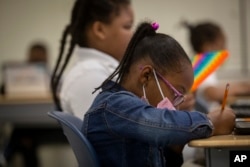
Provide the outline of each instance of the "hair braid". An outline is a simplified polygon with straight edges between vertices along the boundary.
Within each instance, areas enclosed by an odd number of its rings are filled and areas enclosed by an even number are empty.
[[[60,100],[57,94],[58,88],[59,82],[60,84],[61,77],[71,57],[73,51],[77,41],[78,42],[80,43],[79,39],[77,36],[77,27],[79,24],[81,16],[80,16],[82,12],[81,11],[83,8],[83,2],[79,0],[77,0],[73,8],[72,13],[71,21],[70,25],[68,25],[63,33],[63,37],[61,41],[61,45],[60,50],[59,57],[58,57],[56,65],[52,75],[51,84],[52,92],[54,101],[58,110],[62,110],[61,103],[60,105]],[[63,58],[64,50],[66,42],[67,37],[70,33],[71,37],[71,41],[69,49],[63,64],[62,67],[61,64]]]
[[[55,81],[55,86],[58,87],[60,80],[61,77],[68,63],[70,58],[71,58],[71,56],[76,44],[75,43],[73,39],[71,39],[71,41],[68,53],[67,54],[64,62],[62,66],[61,70],[58,75],[58,76]],[[57,106],[59,110],[62,110],[60,103],[60,101],[58,97],[56,95],[56,99],[55,101]]]
[[[52,93],[54,101],[56,101],[57,98],[58,100],[57,94],[56,96],[57,92],[57,86],[55,81],[58,79],[57,73],[61,63],[63,57],[66,41],[67,37],[69,33],[69,26],[67,26],[64,31],[63,34],[61,42],[61,45],[59,55],[57,60],[56,65],[52,74],[51,81],[51,85]]]
[[[134,57],[135,55],[134,54],[135,48],[140,41],[145,37],[148,36],[152,36],[156,34],[155,30],[153,29],[151,24],[147,22],[145,22],[140,25],[131,40],[131,43],[129,43],[128,47],[125,53],[124,60],[125,61],[122,61],[118,72],[117,72],[118,74],[120,70],[120,74],[117,79],[117,82],[121,82],[121,80],[128,71],[132,63],[132,60],[136,57]]]

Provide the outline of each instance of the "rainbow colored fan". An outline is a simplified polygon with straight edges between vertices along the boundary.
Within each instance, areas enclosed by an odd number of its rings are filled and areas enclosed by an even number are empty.
[[[191,59],[194,72],[194,81],[191,91],[194,92],[205,79],[212,73],[221,65],[222,65],[224,61],[228,58],[229,54],[230,53],[226,50],[222,50],[218,51],[215,51],[198,54],[196,55]]]

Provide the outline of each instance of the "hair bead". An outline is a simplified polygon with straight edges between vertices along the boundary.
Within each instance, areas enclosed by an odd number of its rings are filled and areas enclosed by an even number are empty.
[[[159,28],[159,24],[157,22],[153,22],[151,25],[152,27],[155,31]]]

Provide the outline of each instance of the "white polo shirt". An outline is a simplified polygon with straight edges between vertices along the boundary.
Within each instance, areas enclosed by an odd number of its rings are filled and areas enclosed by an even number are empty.
[[[83,119],[84,115],[92,103],[97,93],[93,94],[92,93],[96,87],[100,86],[105,79],[115,70],[119,63],[118,61],[109,55],[94,49],[86,48],[77,48],[76,52],[78,59],[76,63],[65,77],[62,83],[62,87],[60,93],[60,98],[62,107],[65,112],[69,112],[75,115],[81,119]]]

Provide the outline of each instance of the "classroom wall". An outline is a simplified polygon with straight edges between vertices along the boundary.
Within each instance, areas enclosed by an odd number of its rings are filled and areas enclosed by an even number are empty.
[[[240,14],[241,9],[239,3],[241,1],[246,1],[246,9],[250,9],[250,2],[246,0],[190,0],[186,1],[180,0],[132,0],[135,11],[136,19],[136,23],[145,19],[146,18],[160,22],[160,28],[158,31],[170,34],[178,40],[187,52],[191,55],[193,54],[187,39],[187,30],[180,25],[181,20],[186,20],[192,23],[204,20],[211,20],[220,24],[225,31],[228,39],[228,47],[231,54],[230,58],[219,71],[234,71],[241,72],[242,57],[241,39]],[[37,0],[24,0],[20,1],[14,0],[0,0],[0,64],[8,60],[17,60],[24,61],[28,47],[33,41],[41,40],[48,44],[51,57],[50,60],[50,66],[53,66],[58,53],[59,45],[62,31],[69,20],[71,8],[73,4],[74,0],[45,0],[41,1]],[[245,12],[249,21],[250,16],[250,11]],[[249,43],[250,40],[250,33],[248,32],[247,37]],[[247,51],[248,57],[250,51],[248,46]],[[250,26],[250,22],[247,22],[248,30]],[[248,66],[250,63],[249,57],[248,59]]]
[[[70,17],[70,11],[74,1],[72,0],[31,0],[23,0],[19,1],[15,0],[0,0],[0,23],[1,27],[0,36],[0,63],[9,60],[19,60],[24,61],[28,48],[33,41],[41,41],[46,43],[49,47],[51,58],[50,65],[54,64],[54,60],[58,53],[59,45],[61,37],[61,33],[65,25],[67,24]]]
[[[136,1],[133,1],[137,16],[136,21],[144,20],[145,16],[150,16],[150,18],[159,22],[160,23],[160,27],[159,31],[167,33],[171,35],[177,39],[188,53],[190,56],[194,54],[193,53],[188,40],[188,32],[181,24],[182,20],[186,20],[191,23],[195,23],[206,20],[213,21],[220,25],[225,31],[228,41],[227,45],[230,52],[230,57],[219,70],[222,77],[231,77],[232,74],[236,75],[240,75],[242,70],[242,53],[241,25],[240,23],[241,19],[241,15],[240,11],[243,10],[240,6],[240,1],[246,1],[245,10],[250,8],[250,4],[248,0],[190,0],[186,1],[180,0],[156,0],[154,5],[151,0],[144,0],[143,2],[134,0]],[[250,15],[249,10],[246,16],[249,21]],[[250,62],[249,57],[246,61]],[[249,54],[244,56],[248,58]],[[250,27],[248,22],[248,26],[246,29]],[[248,40],[249,38],[249,32],[248,34]]]
[[[250,1],[248,0],[244,0],[246,3],[245,7],[246,11],[245,9],[246,13],[246,27],[247,35],[246,33],[247,39],[246,39],[247,41],[246,45],[247,49],[246,53],[247,61],[247,73],[250,74],[250,9],[249,11],[250,7]]]

